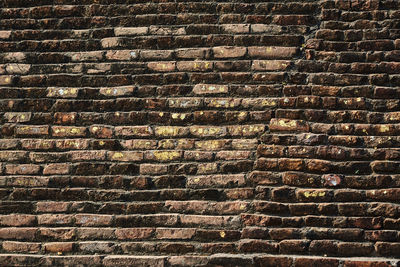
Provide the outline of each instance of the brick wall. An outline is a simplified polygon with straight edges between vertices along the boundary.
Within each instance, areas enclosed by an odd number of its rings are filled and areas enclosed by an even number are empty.
[[[355,267],[399,266],[400,250],[400,123],[400,2],[392,0],[221,1],[59,0],[1,0],[0,5],[0,110],[1,129],[0,152],[0,266],[34,265],[45,266],[312,266]]]

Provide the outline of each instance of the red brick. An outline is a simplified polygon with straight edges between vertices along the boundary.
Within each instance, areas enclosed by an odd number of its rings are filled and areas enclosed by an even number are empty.
[[[290,61],[282,60],[254,60],[252,65],[252,69],[258,71],[271,71],[286,70],[290,65]]]
[[[187,181],[187,186],[192,188],[215,187],[233,187],[242,186],[245,184],[245,180],[244,175],[240,174],[233,174],[229,175],[213,175],[199,176],[189,177]]]
[[[8,239],[27,240],[32,241],[35,239],[35,235],[37,230],[37,228],[24,228],[20,227],[16,228],[15,227],[9,228],[4,227],[0,229],[0,239]]]
[[[121,228],[115,230],[115,236],[120,240],[136,240],[147,239],[153,236],[154,230],[153,228]]]
[[[73,250],[73,244],[75,243],[69,242],[54,242],[50,243],[45,243],[44,242],[43,247],[46,252],[55,253],[63,253],[72,252]]]
[[[260,58],[277,59],[290,59],[297,54],[297,48],[295,47],[282,47],[266,46],[268,47],[262,46],[264,47],[250,47],[248,48],[248,52],[250,57]]]
[[[45,175],[58,174],[68,174],[70,171],[70,166],[69,164],[59,163],[55,163],[53,164],[49,164],[44,166],[43,170],[43,174]]]
[[[49,133],[49,126],[37,126],[31,125],[33,126],[17,126],[15,129],[15,134],[18,136],[35,136],[48,135]]]
[[[36,216],[32,215],[14,214],[10,215],[0,215],[0,225],[5,226],[31,226],[35,224],[36,220]]]
[[[8,241],[4,241],[2,244],[3,251],[4,250],[8,252],[21,253],[37,253],[39,252],[41,248],[41,244],[40,243],[20,242]]]
[[[124,28],[122,27],[118,27],[114,29],[114,31],[116,36],[122,36],[141,35],[146,34],[148,31],[148,27],[128,27]]]
[[[82,226],[106,226],[111,225],[111,224],[113,220],[113,216],[109,215],[102,215],[84,214],[77,214],[79,215],[75,215],[75,224]]]
[[[194,228],[176,229],[168,228],[157,228],[156,231],[156,237],[159,239],[190,239],[195,235],[196,231],[196,229]]]
[[[243,57],[246,53],[247,50],[246,47],[232,47],[224,46],[222,47],[214,47],[213,50],[213,54],[215,58],[238,58]]]
[[[151,70],[161,72],[170,72],[175,70],[176,64],[174,61],[165,61],[161,62],[149,62],[147,65],[147,67]]]
[[[158,256],[137,256],[115,255],[109,255],[104,258],[103,261],[104,266],[146,266],[163,267],[166,257]]]
[[[14,165],[8,164],[9,165],[5,165],[5,173],[8,174],[38,174],[40,170],[40,166],[39,165],[27,164]]]

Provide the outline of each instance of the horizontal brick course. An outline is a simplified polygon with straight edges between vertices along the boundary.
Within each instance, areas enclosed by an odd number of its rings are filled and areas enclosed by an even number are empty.
[[[400,6],[397,1],[372,0],[368,1],[299,0],[287,1],[193,1],[82,1],[17,0],[3,1],[0,10],[0,266],[285,266],[399,266],[400,123],[400,61],[397,13]]]

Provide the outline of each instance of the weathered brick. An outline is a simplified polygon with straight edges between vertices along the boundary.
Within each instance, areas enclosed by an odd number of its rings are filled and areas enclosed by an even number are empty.
[[[228,93],[228,86],[224,85],[208,84],[198,84],[193,87],[193,93],[196,94],[200,95],[207,94],[215,94]]]
[[[244,175],[240,174],[233,174],[229,175],[215,175],[199,176],[189,177],[187,181],[187,186],[193,188],[198,188],[214,186],[219,187],[233,187],[242,186],[245,184],[245,180]]]
[[[39,243],[21,242],[7,241],[6,241],[2,243],[2,245],[3,249],[8,252],[21,253],[37,253],[39,252],[41,248],[41,244]]]
[[[48,89],[47,97],[52,97],[69,98],[74,98],[78,96],[79,90],[80,89],[75,88],[57,87],[52,87]]]
[[[180,71],[209,71],[213,69],[213,62],[207,61],[178,61],[176,64],[177,69]]]
[[[31,164],[19,164],[21,165],[7,164],[9,165],[5,165],[5,173],[8,174],[14,174],[12,175],[19,174],[38,174],[40,170],[40,166]]]
[[[254,60],[252,64],[252,69],[258,71],[271,71],[286,70],[290,65],[290,61],[280,60]]]
[[[246,47],[232,47],[224,46],[222,47],[214,47],[213,50],[213,54],[215,58],[238,58],[243,57],[246,53],[247,50]]]
[[[297,54],[298,49],[295,47],[281,47],[270,46],[266,47],[250,47],[248,48],[248,52],[250,57],[260,58],[275,59],[290,59]]]
[[[125,136],[140,137],[144,137],[151,136],[153,133],[153,131],[151,127],[149,126],[117,126],[119,127],[115,127],[115,135],[120,136]]]
[[[111,152],[107,152],[107,158],[114,161],[139,161],[143,159],[143,152],[133,151],[129,151],[113,152],[109,151]]]
[[[153,234],[154,233],[154,229],[152,228],[120,228],[122,229],[117,229],[115,232],[116,237],[121,240],[135,240],[146,239],[150,238]]]
[[[53,242],[51,243],[45,243],[44,242],[43,247],[46,252],[55,253],[63,253],[72,252],[73,250],[73,243],[71,242]]]
[[[142,35],[147,33],[148,31],[148,27],[128,27],[124,28],[122,27],[118,27],[113,29],[116,36],[123,36]]]
[[[43,167],[43,173],[44,175],[59,174],[68,174],[70,171],[70,166],[69,164],[59,163],[55,163],[53,164],[49,164]]]
[[[15,134],[18,136],[32,136],[48,135],[49,133],[49,126],[45,125],[41,126],[32,125],[30,126],[17,126],[15,129]]]
[[[62,137],[81,137],[86,136],[86,127],[65,126],[64,126],[52,126],[51,128],[52,134],[53,136]]]

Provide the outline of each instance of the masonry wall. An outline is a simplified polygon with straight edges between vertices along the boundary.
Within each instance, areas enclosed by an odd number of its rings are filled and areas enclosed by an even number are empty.
[[[53,0],[1,0],[0,5],[0,110],[1,130],[0,153],[0,266],[288,266],[342,266],[346,267],[399,266],[400,250],[400,163],[400,2],[394,0],[227,1]]]

